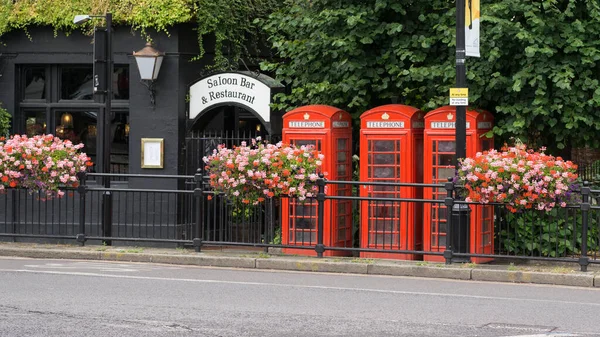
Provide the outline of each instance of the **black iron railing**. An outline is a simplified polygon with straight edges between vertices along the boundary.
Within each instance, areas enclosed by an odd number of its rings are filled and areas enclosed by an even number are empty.
[[[578,263],[584,271],[590,263],[600,264],[600,205],[598,201],[600,190],[592,190],[587,184],[580,188],[581,202],[547,211],[530,210],[513,214],[503,204],[483,205],[462,201],[454,184],[411,184],[337,181],[318,180],[319,194],[303,203],[294,200],[284,203],[290,208],[285,219],[281,218],[282,200],[272,199],[255,206],[234,206],[224,195],[216,194],[208,188],[205,177],[198,173],[185,176],[123,174],[114,178],[145,179],[147,188],[103,187],[85,184],[88,178],[99,178],[105,174],[85,174],[79,177],[83,184],[76,189],[69,189],[63,198],[46,200],[20,189],[5,190],[0,196],[0,238],[15,240],[50,239],[65,242],[75,240],[82,245],[91,240],[107,242],[123,241],[189,245],[200,251],[203,246],[232,246],[293,248],[314,251],[317,256],[353,254],[373,258],[381,257],[452,262],[470,261],[480,263],[496,259],[550,260]],[[152,180],[175,181],[172,189],[156,189]],[[357,194],[347,193],[325,194],[326,186],[335,186],[338,190],[363,191]]]

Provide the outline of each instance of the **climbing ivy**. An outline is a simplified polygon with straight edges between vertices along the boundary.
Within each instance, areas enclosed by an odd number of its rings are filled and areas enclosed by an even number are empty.
[[[198,59],[205,55],[203,42],[207,36],[213,36],[217,39],[213,68],[225,68],[237,63],[241,57],[248,56],[251,51],[248,46],[258,46],[260,35],[253,21],[258,18],[265,17],[278,7],[279,2],[275,0],[91,0],[0,0],[0,38],[9,31],[20,30],[27,32],[29,26],[52,26],[56,35],[59,31],[68,34],[77,28],[89,32],[95,23],[89,22],[81,28],[72,23],[74,16],[80,14],[92,14],[101,15],[108,12],[113,13],[113,24],[131,26],[134,31],[138,31],[146,40],[151,40],[150,31],[156,31],[168,34],[169,27],[182,23],[196,22],[199,46]]]

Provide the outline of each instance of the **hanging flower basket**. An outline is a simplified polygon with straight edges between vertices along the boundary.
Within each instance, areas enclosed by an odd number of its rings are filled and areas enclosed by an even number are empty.
[[[0,139],[0,190],[7,188],[24,188],[32,192],[39,192],[46,199],[54,197],[60,197],[64,195],[63,187],[78,187],[77,173],[85,171],[92,165],[88,156],[80,151],[84,144],[75,145],[70,141],[61,139],[52,135],[40,135],[29,138],[25,135],[14,135],[9,140]]]
[[[565,161],[560,157],[555,157],[545,154],[543,147],[538,153],[528,148],[523,144],[518,144],[512,147],[503,147],[501,151],[492,150],[479,153],[473,158],[467,158],[460,160],[458,175],[459,180],[464,184],[466,201],[485,203],[494,202],[505,203],[511,212],[517,212],[527,209],[533,209],[549,211],[558,205],[564,207],[576,197],[572,192],[576,189],[575,183],[577,166],[569,161]]]
[[[212,155],[203,158],[210,178],[210,184],[215,192],[222,193],[236,203],[256,205],[268,198],[283,196],[295,198],[301,201],[316,196],[318,189],[316,184],[324,156],[317,151],[311,146],[302,146],[298,147],[281,143],[273,144],[262,142],[258,139],[253,139],[249,147],[244,141],[241,146],[230,149],[223,145],[214,150]]]

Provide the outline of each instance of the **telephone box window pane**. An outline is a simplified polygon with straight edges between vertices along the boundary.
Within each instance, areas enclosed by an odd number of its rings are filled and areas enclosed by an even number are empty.
[[[347,139],[339,139],[337,140],[338,150],[342,150],[342,151],[347,149]]]
[[[37,135],[41,135],[46,133],[46,116],[45,112],[41,111],[25,111],[25,124],[26,136],[31,137]]]
[[[337,157],[338,162],[341,162],[342,163],[346,161],[347,157],[347,153],[345,152],[338,152]]]
[[[439,148],[438,152],[456,152],[456,143],[453,141],[440,141],[439,144]]]
[[[439,236],[439,246],[446,246],[446,236]]]
[[[490,213],[490,208],[488,207],[483,206],[482,208],[483,210],[483,219],[486,219],[490,217],[491,211]]]
[[[447,219],[447,215],[446,212],[447,208],[444,206],[440,206],[439,211],[439,218],[437,219],[443,220]],[[444,232],[445,232],[445,228],[443,231]],[[442,231],[441,229],[439,230]]]
[[[374,164],[393,165],[395,157],[394,154],[375,154],[374,157]]]
[[[339,228],[338,231],[338,240],[346,240],[346,228]]]
[[[456,176],[455,175],[455,168],[439,168],[438,171],[438,175],[439,173],[438,179],[445,181],[447,178]]]
[[[394,169],[391,167],[374,167],[374,178],[394,178]]]
[[[442,154],[437,158],[439,158],[439,162],[438,165],[447,165],[449,166],[453,164],[454,156],[456,155],[452,154]]]
[[[295,241],[299,243],[308,243],[315,242],[316,240],[316,232],[308,232],[298,231],[300,232],[296,232]]]
[[[24,71],[25,86],[23,99],[28,100],[45,99],[45,67],[26,67]]]
[[[294,140],[293,142],[295,146],[299,147],[304,146],[311,146],[316,148],[316,144],[317,144],[316,140]],[[317,149],[318,151],[318,148]]]
[[[439,228],[438,232],[441,233],[446,233],[447,229],[446,228],[446,222],[444,221],[440,221],[439,224]]]
[[[374,151],[377,152],[391,152],[395,150],[394,147],[394,141],[388,141],[378,140],[374,142]]]
[[[61,68],[61,99],[68,100],[93,100],[93,84],[92,80],[93,74],[93,70],[92,66],[78,66],[76,67],[65,67]]]
[[[485,151],[486,151],[492,148],[491,141],[488,139],[484,139],[486,140],[482,140],[482,150]]]
[[[296,222],[295,225],[296,229],[315,229],[316,227],[314,219],[310,218],[296,218]]]
[[[338,165],[338,171],[337,169],[338,176],[345,176],[346,174],[346,165]]]

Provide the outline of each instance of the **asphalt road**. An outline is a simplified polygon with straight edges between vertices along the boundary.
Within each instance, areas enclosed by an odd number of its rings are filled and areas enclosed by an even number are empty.
[[[131,263],[0,258],[0,336],[222,336],[536,336],[600,336],[600,289],[531,285],[524,285],[380,276],[366,276],[296,272],[274,272]]]

